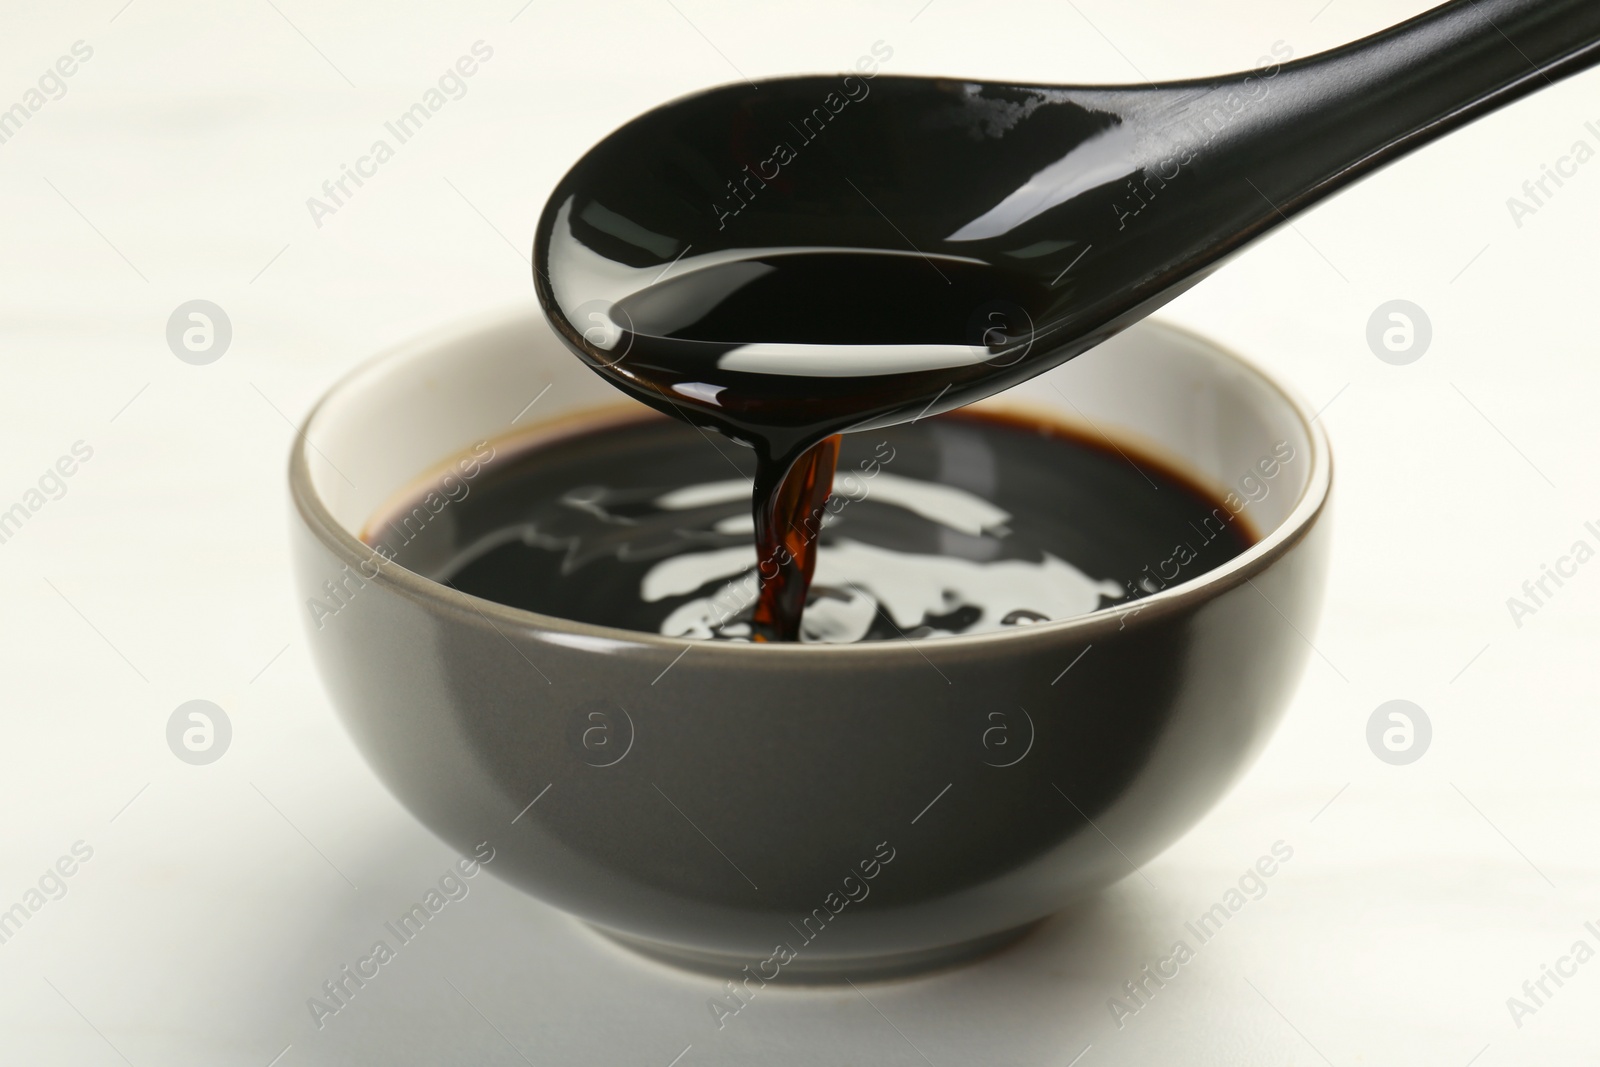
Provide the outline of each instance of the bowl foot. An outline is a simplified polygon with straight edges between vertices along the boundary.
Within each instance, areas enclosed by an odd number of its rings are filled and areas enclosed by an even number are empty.
[[[1044,921],[1037,920],[1018,927],[957,944],[894,954],[852,957],[823,956],[801,952],[779,968],[778,974],[767,981],[807,984],[837,983],[849,980],[877,981],[898,978],[968,963],[1001,950],[1022,939]],[[746,967],[752,974],[765,957],[755,959],[659,942],[590,924],[585,924],[605,938],[645,957],[680,968],[725,979],[746,977]]]

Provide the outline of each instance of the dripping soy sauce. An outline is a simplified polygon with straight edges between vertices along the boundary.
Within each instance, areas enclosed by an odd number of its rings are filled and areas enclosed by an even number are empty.
[[[1028,205],[1030,182],[1067,154],[1110,177],[1130,170],[1123,118],[1102,94],[917,79],[850,77],[790,79],[701,93],[635,120],[588,152],[554,190],[535,233],[535,288],[553,326],[588,365],[643,403],[751,446],[757,459],[752,498],[762,588],[755,635],[762,640],[795,640],[816,551],[805,533],[828,497],[835,435],[931,417],[1015,384],[1099,342],[1141,315],[1142,291],[1091,267],[1113,255],[1142,271],[1152,231],[1124,237],[1105,197],[1063,197]]]
[[[821,250],[751,255],[662,278],[598,312],[589,340],[610,342],[598,364],[612,380],[648,404],[749,445],[757,458],[751,494],[761,592],[751,625],[757,641],[797,641],[817,552],[817,531],[831,489],[841,434],[872,425],[864,413],[921,393],[931,395],[924,415],[964,377],[1008,359],[1006,326],[1023,302],[1040,299],[1029,280],[972,260],[881,252]]]

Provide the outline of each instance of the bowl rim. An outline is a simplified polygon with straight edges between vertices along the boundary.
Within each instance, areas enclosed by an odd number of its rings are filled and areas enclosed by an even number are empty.
[[[927,652],[959,653],[1003,643],[1038,641],[1074,646],[1189,611],[1260,575],[1308,534],[1326,509],[1332,485],[1332,455],[1318,415],[1301,396],[1256,363],[1203,334],[1159,317],[1143,319],[1136,327],[1166,332],[1202,346],[1267,387],[1295,414],[1309,443],[1310,470],[1303,488],[1287,516],[1256,543],[1227,562],[1147,596],[1124,608],[1108,607],[1077,616],[1004,630],[925,639],[838,644],[797,642],[769,644],[677,637],[571,620],[514,607],[458,591],[383,558],[336,519],[318,494],[310,474],[311,428],[330,401],[390,363],[401,363],[538,316],[537,308],[520,303],[496,312],[476,315],[440,326],[384,349],[342,375],[319,398],[298,425],[287,468],[291,500],[301,521],[321,544],[368,581],[470,625],[489,628],[509,640],[505,628],[545,641],[591,649],[652,648],[679,656],[694,648],[721,657],[753,657],[770,664],[778,657],[880,656],[928,659]],[[375,576],[360,568],[379,559]]]

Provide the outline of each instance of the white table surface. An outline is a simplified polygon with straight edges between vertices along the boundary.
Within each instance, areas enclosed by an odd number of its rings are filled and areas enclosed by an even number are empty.
[[[739,77],[848,67],[878,39],[895,49],[886,71],[1092,82],[1199,75],[1251,65],[1279,39],[1304,56],[1416,13],[1420,0],[990,3],[957,0],[767,6],[718,0],[313,5],[302,0],[118,0],[26,6],[11,0],[0,39],[0,109],[81,39],[94,54],[0,151],[1,510],[18,501],[80,439],[94,454],[1,550],[0,909],[15,903],[78,840],[94,853],[0,950],[0,1063],[92,1065],[530,1064],[1069,1064],[1125,1064],[1540,1065],[1596,1062],[1600,961],[1586,964],[1518,1027],[1505,1004],[1600,919],[1596,690],[1600,564],[1587,565],[1518,628],[1505,602],[1600,519],[1593,413],[1600,389],[1595,310],[1600,161],[1585,164],[1537,214],[1514,224],[1505,202],[1581,138],[1600,148],[1600,74],[1575,78],[1460,132],[1302,217],[1170,307],[1166,315],[1238,347],[1322,405],[1337,455],[1333,588],[1302,685],[1273,743],[1228,797],[1165,855],[1004,955],[924,980],[820,990],[770,989],[719,1032],[705,1006],[716,984],[638,961],[486,874],[320,1031],[305,1003],[454,859],[381,788],[340,727],[312,667],[287,575],[285,462],[294,420],[353,362],[429,326],[532,297],[524,254],[547,189],[577,154],[617,123],[672,95]],[[468,87],[319,229],[304,203],[478,39],[495,50]],[[1279,839],[1294,857],[1152,1002],[1118,1029],[1106,1004]],[[1433,320],[1433,347],[1409,367],[1381,363],[1364,342],[1370,312],[1394,297],[1417,302]],[[231,349],[206,367],[179,362],[163,339],[169,313],[196,297],[221,304],[234,325]],[[1432,747],[1408,767],[1381,763],[1364,741],[1368,715],[1392,698],[1415,700],[1432,719]],[[209,767],[180,763],[164,740],[168,716],[189,699],[214,700],[233,722],[232,747]]]

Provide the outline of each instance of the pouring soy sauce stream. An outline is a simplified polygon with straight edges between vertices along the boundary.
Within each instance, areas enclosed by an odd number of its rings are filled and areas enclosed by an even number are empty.
[[[758,464],[753,490],[761,595],[751,627],[757,640],[796,640],[841,433],[918,420],[991,395],[1079,355],[1184,292],[1253,240],[1345,185],[1465,123],[1600,61],[1600,4],[1593,0],[1456,0],[1374,36],[1323,54],[1221,78],[1126,87],[1015,85],[928,77],[805,76],[723,87],[674,101],[632,120],[589,151],[556,186],[538,224],[534,252],[536,292],[551,322],[580,358],[638,400],[754,448]]]

